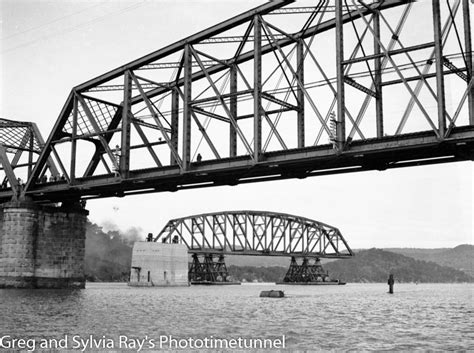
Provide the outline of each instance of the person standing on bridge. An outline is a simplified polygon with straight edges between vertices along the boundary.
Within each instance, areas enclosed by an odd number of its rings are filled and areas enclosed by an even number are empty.
[[[114,153],[113,154],[115,158],[116,163],[115,164],[113,169],[114,173],[115,176],[119,176],[119,170],[118,166],[120,165],[120,159],[121,155],[120,146],[117,144],[115,147]]]

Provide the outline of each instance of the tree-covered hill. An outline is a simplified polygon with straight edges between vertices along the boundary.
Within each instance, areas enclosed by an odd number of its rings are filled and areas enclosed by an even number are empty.
[[[328,270],[331,277],[341,279],[347,282],[386,282],[389,274],[393,273],[397,281],[404,282],[428,282],[432,283],[445,282],[474,282],[472,277],[461,271],[449,267],[441,266],[433,262],[427,262],[376,248],[357,252],[355,257],[350,259],[340,260],[328,263],[323,267]]]
[[[414,258],[418,260],[431,261],[443,266],[447,266],[464,272],[468,274],[472,277],[474,277],[474,245],[464,244],[451,249],[413,249],[407,248],[385,249],[390,251]]]
[[[282,281],[288,269],[284,267],[276,266],[265,267],[243,266],[238,266],[232,265],[228,267],[229,273],[234,280],[246,282],[275,282]]]
[[[441,266],[435,263],[418,260],[409,257],[379,249],[370,249],[357,252],[355,257],[348,259],[332,261],[324,264],[324,269],[329,272],[330,277],[334,279],[340,279],[347,282],[380,282],[385,283],[390,273],[394,274],[396,281],[401,282],[449,283],[452,282],[473,282],[474,279],[465,273],[449,267]],[[251,282],[255,281],[262,282],[277,282],[282,280],[287,270],[287,267],[274,266],[270,267],[238,266],[230,265],[228,269],[231,275],[237,280]]]

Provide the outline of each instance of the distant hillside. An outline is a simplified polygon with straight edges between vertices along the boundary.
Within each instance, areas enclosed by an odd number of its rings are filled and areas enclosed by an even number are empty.
[[[397,282],[423,282],[428,283],[474,282],[473,278],[462,272],[448,267],[441,266],[435,263],[417,260],[403,255],[378,249],[365,250],[357,251],[355,257],[350,259],[338,260],[323,264],[325,270],[329,272],[331,278],[343,280],[347,282],[364,282],[385,283],[390,273],[394,274]],[[233,278],[240,281],[274,282],[281,281],[288,269],[288,265],[282,266],[241,266],[229,265],[228,269]]]
[[[451,282],[473,282],[474,278],[461,271],[448,267],[438,265],[436,263],[417,260],[413,258],[387,251],[378,249],[370,249],[357,252],[355,257],[347,260],[339,260],[329,263],[324,266],[325,270],[328,270],[331,277],[341,279],[348,282],[386,282],[389,274],[393,273],[397,281],[404,282],[428,282],[432,283]]]
[[[443,266],[447,266],[464,272],[474,278],[474,245],[463,244],[451,249],[411,249],[407,248],[385,249],[386,250],[408,256],[420,260],[431,261]]]
[[[131,262],[131,257],[132,253],[131,244],[119,233],[114,231],[105,233],[101,227],[89,222],[87,226],[85,257],[85,272],[87,281],[128,281]]]
[[[288,269],[285,267],[275,266],[265,267],[243,266],[236,266],[232,265],[227,267],[230,274],[234,280],[246,282],[275,282],[282,281]]]
[[[268,267],[272,267],[279,266],[283,267],[288,268],[290,264],[290,257],[283,256],[263,256],[241,255],[226,255],[226,264],[229,265],[239,266]],[[329,262],[336,261],[334,259],[321,259],[323,265]]]
[[[288,267],[290,263],[290,257],[272,256],[255,256],[237,255],[233,255],[235,256],[229,255],[231,256],[226,256],[226,264],[229,265],[241,266],[266,267],[270,267],[279,266]]]

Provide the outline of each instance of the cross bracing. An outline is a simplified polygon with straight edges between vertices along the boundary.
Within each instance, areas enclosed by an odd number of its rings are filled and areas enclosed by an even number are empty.
[[[307,218],[281,213],[254,211],[231,211],[190,216],[169,221],[153,241],[168,243],[180,243],[186,245],[190,253],[199,254],[203,253],[244,255],[289,256],[309,256],[333,258],[343,258],[353,256],[352,251],[339,230],[332,226]]]
[[[250,182],[369,170],[381,170],[406,166],[473,160],[474,132],[471,27],[470,18],[472,5],[468,0],[432,1],[387,0],[383,1],[335,0],[316,2],[279,0],[267,3],[163,48],[73,88],[67,99],[24,190],[24,195],[47,202],[65,198],[94,198],[218,185],[233,185]],[[38,183],[47,172],[47,162],[52,159],[65,179],[58,183]],[[7,190],[0,192],[0,199],[8,199],[10,195]]]
[[[6,119],[0,119],[0,189],[15,195],[19,192],[19,188],[31,175],[32,170],[44,146],[44,141],[35,123],[15,121]],[[52,175],[58,176],[58,170],[50,157],[46,163],[46,169],[50,171]]]

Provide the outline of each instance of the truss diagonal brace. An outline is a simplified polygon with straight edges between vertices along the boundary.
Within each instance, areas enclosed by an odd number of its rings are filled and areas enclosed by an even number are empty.
[[[116,131],[120,131],[122,129],[116,130],[121,120],[122,114],[122,108],[120,105],[108,126],[104,139],[107,144],[111,141],[113,136]],[[99,147],[103,145],[96,145],[98,146],[84,174],[85,177],[92,175],[97,167],[100,161],[104,162],[101,158],[103,150]],[[104,163],[104,164],[108,171],[108,166]]]
[[[35,137],[41,148],[43,149],[45,145],[45,141],[44,141],[40,132],[36,124],[32,122],[31,126],[31,130],[32,128]],[[54,176],[58,176],[59,172],[50,155],[47,159],[46,164],[50,171]]]
[[[174,157],[181,169],[182,169],[182,161],[180,157],[171,142],[170,138],[166,132],[159,118],[147,96],[134,74],[130,72],[130,75],[135,83],[135,84],[139,90],[140,94],[142,97],[154,119],[161,131],[163,136],[167,143]]]
[[[199,119],[196,115],[191,106],[190,108],[190,112],[193,119],[198,127],[199,130],[208,144],[211,149],[211,150],[216,158],[219,159],[221,158],[217,150],[208,135],[205,128],[202,125]],[[184,100],[184,93],[178,88],[177,88],[180,95]]]
[[[76,97],[82,106],[94,130],[98,133],[102,132],[96,121],[83,97],[79,94],[76,93]],[[119,170],[119,166],[115,157],[110,148],[108,144],[105,140],[103,136],[99,135],[98,136],[101,144],[111,160],[113,165],[116,170]]]
[[[11,187],[14,194],[15,195],[17,194],[18,188],[18,182],[16,178],[12,167],[8,159],[4,146],[0,145],[0,163],[1,163]]]
[[[377,98],[377,93],[364,86],[355,81],[354,79],[348,76],[344,76],[344,82],[365,93],[375,98]]]
[[[270,94],[266,92],[262,92],[262,98],[263,98],[274,103],[289,109],[297,111],[299,110],[299,108],[289,103],[279,99]]]
[[[171,133],[171,130],[167,128],[163,128],[163,129],[160,128],[155,125],[148,123],[138,118],[133,117],[133,123],[146,127],[152,129],[159,131],[164,131],[170,133]]]
[[[264,118],[267,122],[271,129],[271,133],[274,133],[283,149],[288,149],[281,136],[276,128],[275,124],[270,120],[269,114],[277,112],[282,112],[290,110],[294,110],[293,108],[289,108],[279,109],[275,111],[266,111],[263,107],[260,101],[260,109]],[[244,82],[250,93],[254,91],[249,84],[241,70],[237,67],[236,67],[239,74]],[[244,115],[239,116],[238,119],[251,118],[255,118],[255,110],[252,114]],[[288,104],[283,101],[279,101],[286,104]],[[262,99],[263,97],[263,91],[262,93]]]
[[[130,114],[129,118],[139,135],[146,147],[152,158],[158,167],[162,167],[162,164],[152,147],[146,135],[143,131],[139,123],[137,123],[136,119],[134,119],[132,114],[130,112]]]
[[[230,119],[227,118],[222,116],[205,110],[205,109],[195,106],[191,109],[196,112],[209,117],[212,118],[228,123],[230,123]]]
[[[451,71],[457,75],[466,82],[468,83],[469,81],[468,77],[463,71],[458,68],[448,59],[444,57],[443,60],[443,65],[450,69]]]
[[[190,46],[191,53],[195,58],[199,65],[202,71],[205,75],[208,81],[226,113],[228,116],[231,123],[234,127],[249,154],[253,159],[253,154],[251,148],[246,139],[240,128],[239,128],[237,124],[236,117],[232,116],[231,112],[230,112],[229,108],[225,102],[215,84],[208,73],[206,69],[203,65],[198,55],[192,46]]]
[[[262,23],[270,37],[271,37],[273,42],[272,45],[275,45],[280,54],[285,62],[293,77],[295,79],[298,86],[303,92],[305,96],[320,122],[330,137],[333,135],[327,126],[324,120],[311,97],[304,86],[304,85],[298,78],[297,74],[284,54],[279,43],[274,39],[273,34],[270,29],[266,26],[266,22],[262,21]]]
[[[388,51],[382,43],[379,38],[377,38],[375,33],[373,29],[369,25],[368,21],[366,19],[362,14],[358,8],[357,10],[361,17],[360,17],[366,24],[370,31],[374,36],[374,38],[377,42],[388,61],[390,61],[398,76],[402,79],[405,86],[410,95],[415,101],[422,112],[427,121],[439,139],[441,137],[440,132],[433,122],[430,118],[424,107],[418,99],[416,95],[412,89],[406,81],[400,70],[396,64],[388,53]],[[354,0],[351,1],[354,3]],[[443,132],[444,135],[444,129]]]

